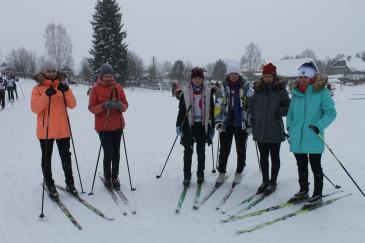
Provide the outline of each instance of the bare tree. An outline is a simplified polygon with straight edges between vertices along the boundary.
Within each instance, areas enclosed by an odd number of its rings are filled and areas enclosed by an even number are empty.
[[[163,62],[159,67],[159,71],[162,75],[166,76],[165,75],[170,73],[173,66],[173,65],[170,61],[167,61]]]
[[[242,70],[246,72],[253,72],[259,69],[264,62],[264,61],[262,57],[262,52],[258,45],[254,44],[255,43],[250,43],[250,44],[246,46],[245,54],[241,57],[240,64]]]
[[[158,66],[158,62],[155,56],[153,56],[151,63],[148,69],[149,78],[151,82],[157,82],[157,80],[159,76]]]
[[[44,63],[46,62],[47,58],[47,57],[43,55],[43,56],[38,57],[36,63],[36,70],[40,71]]]
[[[81,62],[81,66],[80,75],[83,80],[91,82],[94,75],[94,73],[89,63],[87,58],[83,58]]]
[[[316,55],[314,51],[310,49],[308,49],[304,50],[300,55],[300,58],[311,58],[315,60],[317,60],[317,59]]]
[[[136,54],[134,52],[128,51],[127,57],[128,59],[128,78],[133,80],[137,80],[141,78],[143,74],[144,68],[143,60]]]
[[[30,74],[34,73],[36,69],[36,53],[31,51],[29,51],[24,48],[19,48],[11,51],[6,58],[9,66],[11,66],[18,74],[23,76],[25,77]]]
[[[56,64],[58,69],[62,69],[62,68],[67,66],[71,68],[73,67],[72,48],[72,44],[71,39],[66,30],[64,26],[60,24],[56,25],[55,23],[51,23],[46,26],[44,35],[45,41],[45,45],[46,51],[48,55]]]

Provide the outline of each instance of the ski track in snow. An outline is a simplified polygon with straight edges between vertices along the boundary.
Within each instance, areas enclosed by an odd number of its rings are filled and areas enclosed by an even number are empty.
[[[198,210],[191,209],[196,188],[196,155],[193,156],[193,172],[192,182],[179,215],[174,212],[182,187],[183,147],[177,142],[162,178],[158,180],[155,177],[161,170],[175,137],[175,125],[178,102],[167,92],[128,88],[126,93],[130,106],[125,114],[126,124],[125,134],[133,185],[138,189],[134,192],[130,191],[129,182],[123,147],[121,146],[120,177],[123,191],[129,199],[136,203],[137,215],[123,216],[100,181],[96,178],[93,197],[86,194],[90,191],[100,142],[94,128],[94,118],[87,108],[88,100],[87,87],[82,85],[72,87],[78,103],[76,110],[69,110],[70,117],[85,194],[80,195],[115,221],[106,221],[69,196],[59,190],[60,198],[83,228],[81,231],[77,230],[54,203],[45,194],[44,219],[38,217],[41,205],[42,179],[39,142],[36,138],[36,116],[30,110],[30,99],[31,89],[35,83],[30,80],[20,80],[25,96],[24,100],[19,89],[19,100],[14,103],[14,109],[9,103],[4,111],[0,111],[1,150],[0,191],[0,242],[117,242],[217,242],[311,242],[361,242],[364,236],[363,216],[365,212],[365,201],[344,172],[326,149],[323,159],[324,173],[346,192],[354,192],[353,196],[342,199],[330,205],[301,216],[295,217],[246,235],[236,235],[235,230],[249,227],[293,211],[296,207],[279,210],[256,217],[224,224],[218,220],[225,217],[214,209],[229,189],[236,166],[235,148],[233,145],[227,168],[230,176],[225,184]],[[334,97],[338,114],[337,119],[326,132],[326,140],[344,165],[361,187],[365,189],[365,151],[363,146],[364,128],[364,100],[346,100],[353,97],[353,93],[365,93],[365,86],[343,87],[342,92],[338,86]],[[281,169],[279,174],[277,191],[248,212],[283,202],[298,190],[296,162],[285,141],[282,145],[281,156]],[[254,145],[251,136],[248,141],[246,174],[223,208],[229,208],[255,192],[261,181]],[[202,199],[214,184],[217,174],[212,174],[211,147],[206,147],[206,179],[201,192]],[[57,184],[64,185],[64,177],[56,145],[54,145],[52,164],[54,178]],[[81,192],[75,163],[73,162],[74,177],[76,186]],[[324,192],[329,192],[333,190],[330,184],[325,180]],[[216,155],[217,132],[214,141],[214,155]],[[102,172],[102,155],[97,172]],[[314,184],[310,175],[311,189]]]

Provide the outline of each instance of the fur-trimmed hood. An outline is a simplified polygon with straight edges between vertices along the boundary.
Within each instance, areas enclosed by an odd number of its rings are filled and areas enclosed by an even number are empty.
[[[34,73],[33,78],[37,83],[42,84],[43,84],[45,80],[47,80],[43,73],[40,72],[35,74]],[[68,76],[64,73],[59,71],[58,70],[56,80],[63,81]]]
[[[274,90],[280,90],[285,89],[287,85],[287,81],[284,78],[280,77],[275,77],[273,82],[272,85]],[[266,86],[266,83],[264,82],[262,76],[261,79],[255,82],[253,87],[255,91],[255,92],[259,92],[263,91]]]
[[[328,77],[321,74],[316,74],[315,79],[314,77],[315,82],[313,84],[312,82],[313,88],[313,90],[317,92],[320,91],[325,88],[328,82]],[[298,80],[292,82],[290,86],[293,89],[298,87]]]

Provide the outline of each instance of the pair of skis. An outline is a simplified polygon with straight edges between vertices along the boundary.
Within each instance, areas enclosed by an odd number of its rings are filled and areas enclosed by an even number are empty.
[[[264,227],[272,225],[278,222],[283,221],[289,218],[293,217],[310,212],[311,211],[330,204],[342,198],[350,196],[353,193],[349,193],[338,197],[326,200],[320,203],[316,204],[311,207],[307,207],[305,208],[303,207],[294,212],[285,215],[269,221],[259,224],[256,225],[250,228],[238,230],[237,231],[238,234],[248,233],[264,228]]]
[[[193,209],[199,209],[215,192],[219,189],[222,184],[217,185],[216,183],[213,188],[203,197],[201,201],[199,201],[201,194],[201,189],[202,185],[198,185],[196,191],[193,204]],[[185,186],[184,186],[183,190],[180,195],[179,199],[178,204],[175,210],[176,213],[179,213],[180,211],[186,195],[189,185]],[[229,196],[225,199],[225,201],[227,200]],[[229,178],[228,177],[227,175],[225,179]],[[231,191],[230,195],[232,193]]]
[[[72,196],[75,199],[81,203],[93,212],[99,216],[107,220],[114,220],[111,218],[109,218],[105,216],[102,212],[82,198],[78,195],[74,195],[74,194],[68,192],[64,187],[57,185],[56,186],[56,187]],[[83,228],[81,226],[68,209],[58,197],[57,199],[51,198],[51,200],[55,202],[64,214],[71,222],[74,226],[80,230]],[[49,194],[49,192],[46,186],[45,189]]]
[[[107,190],[111,196],[111,197],[117,206],[121,211],[124,216],[125,216],[128,214],[127,210],[131,212],[130,213],[134,214],[138,213],[137,212],[134,206],[130,202],[124,194],[120,189],[118,190],[112,188],[108,188],[106,187]],[[104,185],[104,178],[101,176],[99,177],[103,183]],[[124,208],[122,205],[120,204],[124,204]]]

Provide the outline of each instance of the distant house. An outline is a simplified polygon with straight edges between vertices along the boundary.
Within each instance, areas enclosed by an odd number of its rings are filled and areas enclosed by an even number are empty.
[[[357,57],[347,56],[340,58],[333,63],[330,67],[333,71],[336,74],[343,75],[343,77],[339,79],[344,82],[365,82],[365,62],[361,59]]]

